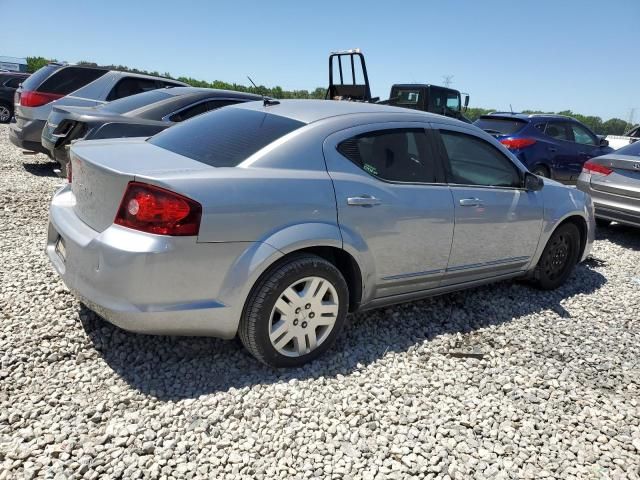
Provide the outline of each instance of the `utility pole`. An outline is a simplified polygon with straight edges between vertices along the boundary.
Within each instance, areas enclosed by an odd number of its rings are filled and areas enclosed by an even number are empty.
[[[634,122],[635,112],[636,108],[631,108],[629,114],[627,124],[627,130],[628,130],[634,126]]]
[[[453,83],[452,78],[453,80],[454,75],[453,75],[447,74],[449,75],[445,75],[441,78],[443,78],[443,82],[444,86],[448,88]]]

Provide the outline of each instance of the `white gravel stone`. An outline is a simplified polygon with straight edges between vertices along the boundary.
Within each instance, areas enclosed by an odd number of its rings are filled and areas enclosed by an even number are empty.
[[[356,315],[333,350],[315,362],[298,370],[274,371],[259,364],[235,342],[204,338],[178,338],[135,335],[114,327],[80,305],[59,280],[43,252],[49,198],[62,181],[52,175],[53,164],[43,155],[25,156],[7,141],[8,126],[0,126],[0,478],[245,478],[270,479],[345,478],[357,479],[454,478],[639,478],[640,452],[640,299],[640,231],[616,226],[600,231],[590,261],[579,266],[567,284],[555,292],[540,292],[520,283],[504,283]],[[453,348],[482,353],[481,358],[454,357],[447,354]]]

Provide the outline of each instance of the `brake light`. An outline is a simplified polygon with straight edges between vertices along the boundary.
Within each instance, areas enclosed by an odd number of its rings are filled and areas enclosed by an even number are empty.
[[[594,174],[606,176],[612,173],[613,169],[607,167],[590,161],[583,164],[583,173]]]
[[[504,145],[510,150],[515,150],[525,148],[532,145],[536,143],[536,140],[531,138],[506,138],[499,141]]]
[[[33,91],[22,91],[20,95],[20,105],[27,107],[36,107],[44,105],[63,97],[65,95],[58,94],[41,92]]]
[[[189,236],[198,235],[202,209],[199,203],[186,197],[162,188],[139,182],[129,182],[116,216],[114,223],[122,226],[149,233],[173,236]]]

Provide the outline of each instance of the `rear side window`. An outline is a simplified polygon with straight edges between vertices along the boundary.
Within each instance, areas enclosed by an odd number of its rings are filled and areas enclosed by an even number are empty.
[[[60,69],[60,67],[52,65],[48,65],[41,68],[35,72],[28,78],[27,78],[23,84],[23,88],[26,90],[36,90],[43,82],[48,77],[55,71]]]
[[[83,87],[99,78],[105,74],[107,70],[94,69],[83,67],[63,67],[44,81],[41,86],[37,88],[38,91],[63,95],[69,94]]]
[[[522,129],[527,123],[526,121],[516,119],[504,118],[486,118],[482,117],[473,123],[475,125],[491,134],[496,135],[498,134],[503,135],[510,135],[515,133]]]
[[[24,79],[19,77],[10,78],[10,79],[4,83],[4,86],[10,88],[15,88],[17,89],[20,84]]]
[[[545,134],[551,137],[559,140],[568,141],[573,141],[573,137],[572,132],[569,131],[569,127],[565,123],[554,122],[552,123],[548,123],[545,129]]]
[[[520,175],[513,163],[493,146],[486,141],[471,135],[445,130],[440,130],[441,135],[448,157],[447,173],[449,183],[467,185],[514,187],[520,186]]]
[[[238,108],[223,108],[196,117],[190,120],[176,125],[152,137],[149,143],[214,167],[234,167],[264,147],[283,136],[305,125],[304,123],[285,117],[257,111]]]
[[[153,90],[164,86],[163,82],[158,81],[151,79],[132,77],[127,77],[122,79],[116,84],[107,97],[107,101],[110,101]]]
[[[209,111],[217,109],[222,107],[239,103],[237,100],[211,100],[209,101],[204,101],[188,107],[172,115],[169,120],[173,122],[180,122],[196,116]]]
[[[421,183],[434,183],[436,178],[434,165],[430,158],[426,135],[424,129],[392,129],[365,133],[343,141],[338,146],[338,151],[347,158],[371,175],[381,179],[391,181]]]
[[[153,90],[151,91],[137,94],[110,102],[102,107],[100,109],[116,113],[121,114],[135,110],[151,104],[171,97],[170,93],[160,90]]]

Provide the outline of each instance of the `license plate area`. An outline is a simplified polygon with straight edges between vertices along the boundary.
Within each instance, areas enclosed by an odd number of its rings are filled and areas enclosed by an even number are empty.
[[[64,239],[60,236],[59,236],[55,244],[55,250],[58,255],[63,262],[63,263],[66,262],[66,249]]]

